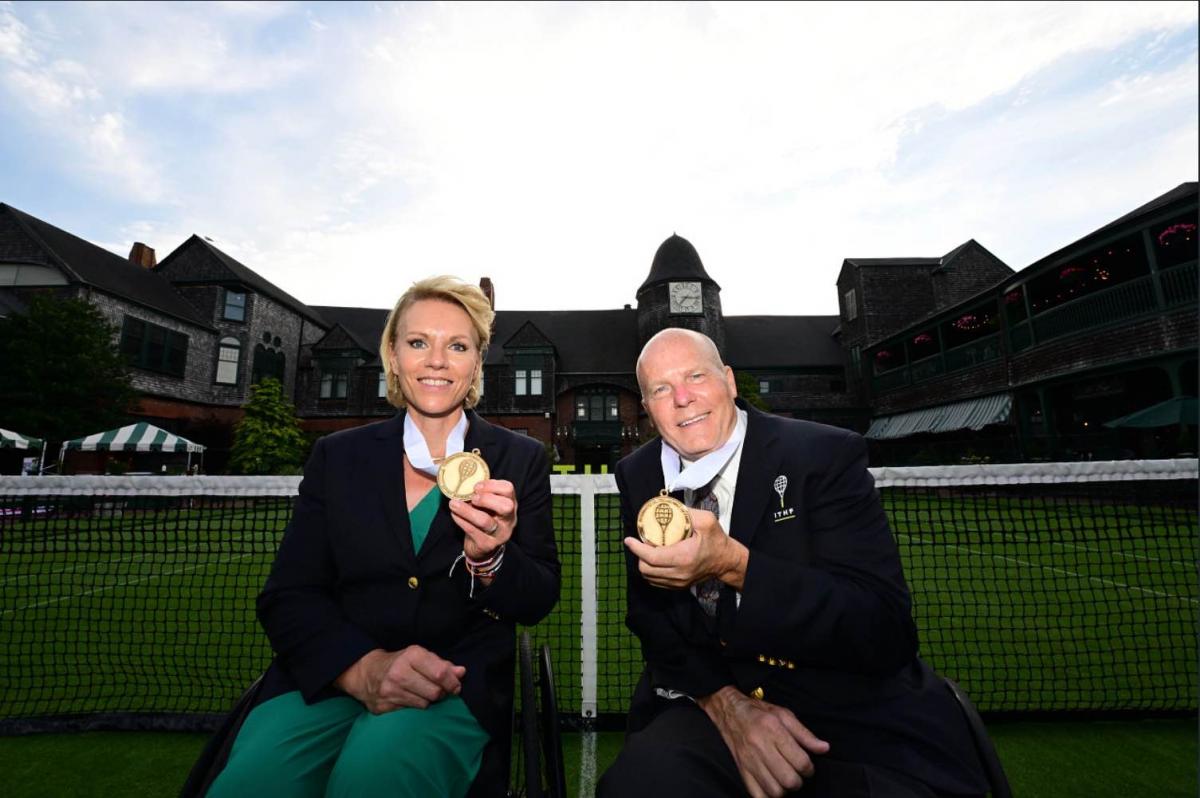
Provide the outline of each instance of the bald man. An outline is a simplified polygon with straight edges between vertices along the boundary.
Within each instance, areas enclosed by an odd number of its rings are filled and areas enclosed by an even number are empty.
[[[798,789],[805,796],[968,796],[986,793],[986,782],[959,709],[936,675],[917,656],[917,635],[897,549],[868,470],[864,439],[843,429],[759,413],[737,398],[735,378],[710,339],[693,331],[668,328],[647,342],[636,365],[642,400],[660,436],[620,462],[616,471],[627,550],[628,627],[640,638],[646,666],[631,705],[626,746],[600,783],[600,796],[778,796]],[[694,535],[670,546],[655,547],[637,539],[638,510],[665,487],[688,506]]]

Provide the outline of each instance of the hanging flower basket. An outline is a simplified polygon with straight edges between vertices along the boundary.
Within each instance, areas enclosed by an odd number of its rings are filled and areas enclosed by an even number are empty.
[[[1196,225],[1188,223],[1177,223],[1166,228],[1158,234],[1157,238],[1158,242],[1161,246],[1169,246],[1191,240],[1196,231]]]
[[[1082,278],[1086,273],[1086,268],[1079,266],[1073,265],[1066,267],[1060,271],[1059,280],[1065,282],[1075,282]]]
[[[979,327],[979,320],[977,316],[973,314],[966,314],[951,323],[957,329],[967,331]]]

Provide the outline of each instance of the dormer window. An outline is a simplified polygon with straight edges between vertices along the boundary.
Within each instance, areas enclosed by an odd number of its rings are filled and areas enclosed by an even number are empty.
[[[222,319],[241,322],[245,320],[246,294],[229,289],[225,289],[225,299]]]

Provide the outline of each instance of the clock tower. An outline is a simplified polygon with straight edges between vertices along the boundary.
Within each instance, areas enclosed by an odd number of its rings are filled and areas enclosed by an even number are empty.
[[[673,235],[662,243],[655,254],[649,274],[636,293],[639,347],[660,330],[670,327],[680,327],[699,331],[713,339],[720,351],[724,354],[724,325],[719,296],[720,286],[707,274],[696,250],[690,242],[677,235]]]

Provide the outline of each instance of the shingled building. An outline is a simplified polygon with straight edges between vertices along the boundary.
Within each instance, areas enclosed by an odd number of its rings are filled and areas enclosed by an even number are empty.
[[[1195,450],[1195,427],[1145,432],[1105,428],[1105,422],[1141,407],[1196,393],[1197,184],[1186,183],[1016,273],[974,239],[939,257],[845,259],[837,280],[837,316],[725,316],[719,287],[688,240],[673,234],[657,250],[631,304],[614,310],[497,311],[479,411],[489,420],[540,439],[559,468],[603,470],[654,433],[642,408],[633,368],[641,344],[665,326],[685,327],[706,333],[772,412],[858,429],[872,439],[874,463],[957,462],[964,457],[994,459],[1155,456]],[[146,420],[209,446],[208,468],[219,470],[250,386],[266,376],[279,377],[313,435],[390,416],[377,347],[388,309],[306,305],[198,235],[193,236],[157,264],[153,250],[139,243],[125,259],[12,207],[0,203],[0,315],[21,312],[30,291],[87,297],[115,323],[140,397],[133,420]],[[485,277],[480,283],[493,298],[497,288]]]

